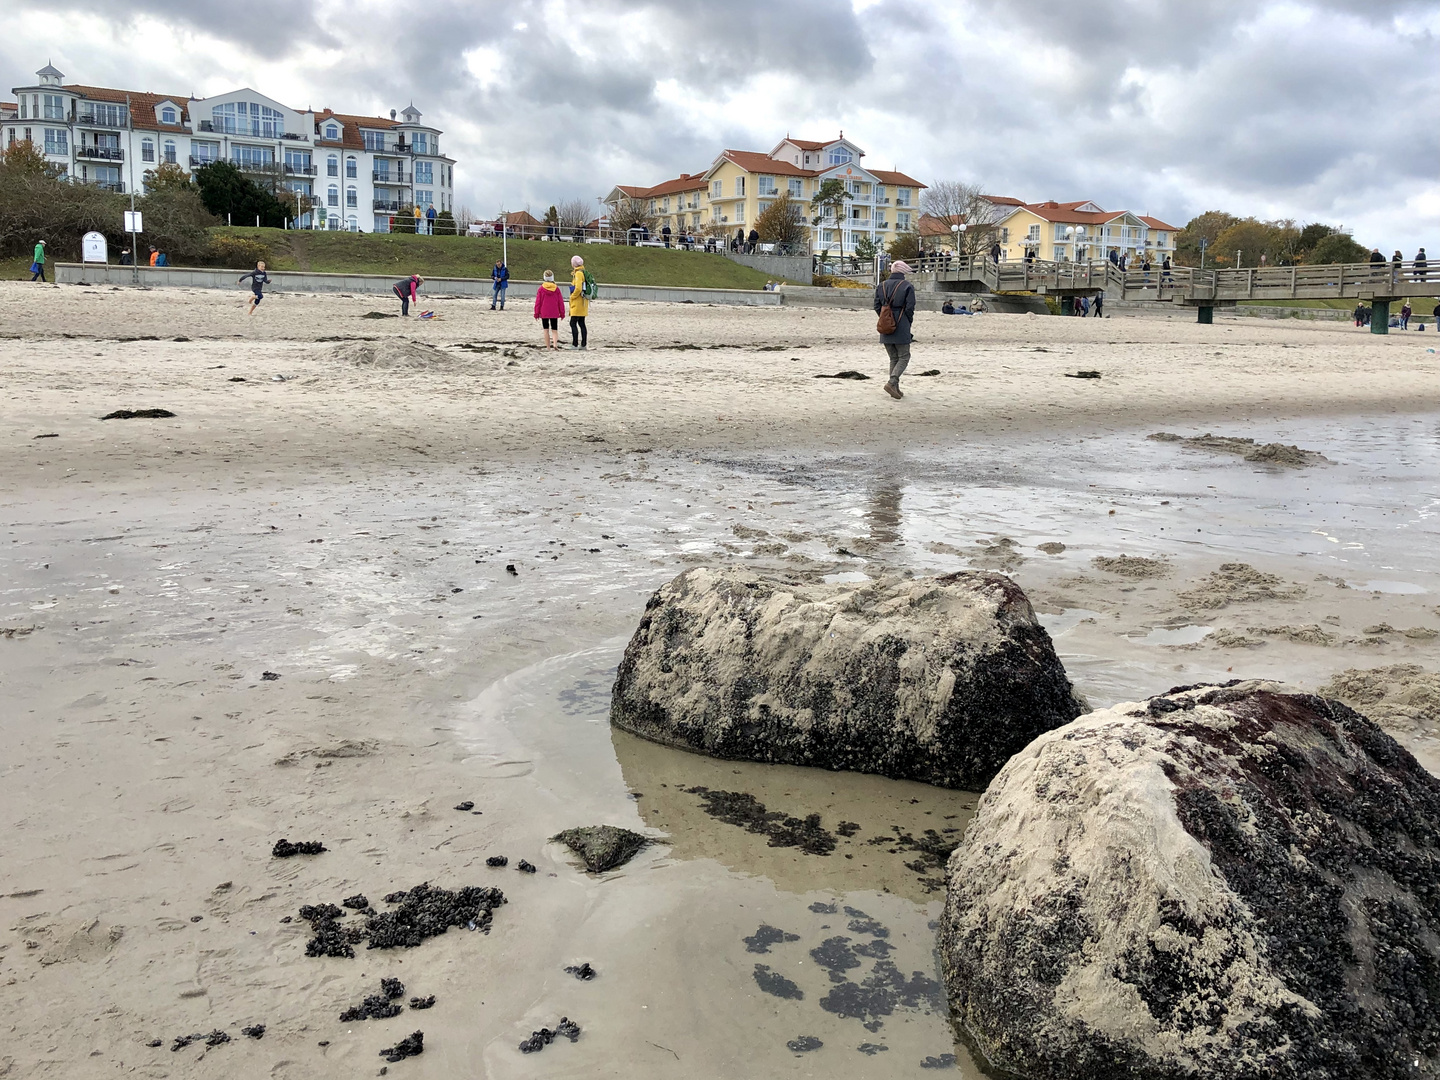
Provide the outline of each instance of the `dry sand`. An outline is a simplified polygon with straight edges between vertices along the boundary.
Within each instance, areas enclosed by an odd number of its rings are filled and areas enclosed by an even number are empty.
[[[930,1075],[921,1062],[959,1051],[925,994],[874,1027],[816,1006],[836,984],[809,952],[837,936],[886,942],[899,975],[931,975],[936,894],[914,846],[884,838],[963,829],[974,796],[859,777],[709,762],[611,734],[603,721],[610,670],[650,590],[689,562],[734,558],[798,573],[857,572],[887,561],[922,571],[991,564],[1012,572],[1045,612],[1081,688],[1101,697],[1235,673],[1324,685],[1367,705],[1436,770],[1436,598],[1350,589],[1292,557],[1238,559],[1214,547],[1146,563],[1090,560],[1157,554],[1125,544],[1052,556],[981,530],[904,546],[899,493],[851,507],[804,483],[815,453],[885,455],[983,437],[1036,441],[1062,432],[1191,431],[1285,417],[1437,411],[1440,375],[1417,337],[1376,338],[1345,326],[1260,322],[1203,327],[1175,320],[925,317],[914,354],[904,402],[886,399],[872,316],[844,311],[597,303],[590,351],[544,354],[525,305],[436,300],[436,322],[361,318],[394,306],[377,297],[270,296],[251,319],[244,294],[0,284],[6,592],[0,614],[4,834],[0,891],[0,1077],[357,1077],[379,1072],[377,1051],[419,1027],[426,1054],[388,1067],[393,1077]],[[429,882],[500,886],[509,898],[488,936],[456,930],[413,949],[307,959],[298,907]],[[857,824],[823,860],[707,816],[690,788],[728,785],[787,813]],[[564,827],[606,822],[648,831],[660,841],[612,875],[587,877],[546,838]],[[338,1022],[385,975],[438,1004],[388,1021]],[[518,1041],[567,1015],[583,1036],[523,1057]],[[324,840],[323,856],[271,859],[279,837]],[[1142,635],[1204,623],[1210,637],[1155,648]],[[173,1037],[217,1028],[236,1042],[170,1052]],[[167,407],[175,419],[100,421],[112,409]],[[803,998],[764,992],[755,964],[790,980]],[[763,923],[795,935],[758,951],[746,942]],[[812,378],[852,367],[874,375],[868,383]],[[562,969],[585,960],[602,974],[581,984]],[[872,955],[849,975],[884,977]],[[784,1045],[805,1035],[825,1044],[807,1053]],[[238,1031],[265,1022],[259,1043]]]

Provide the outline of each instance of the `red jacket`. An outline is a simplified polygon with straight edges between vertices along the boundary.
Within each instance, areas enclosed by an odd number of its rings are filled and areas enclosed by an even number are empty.
[[[565,314],[564,298],[557,286],[551,282],[546,282],[541,284],[536,294],[534,306],[534,318],[563,318]]]

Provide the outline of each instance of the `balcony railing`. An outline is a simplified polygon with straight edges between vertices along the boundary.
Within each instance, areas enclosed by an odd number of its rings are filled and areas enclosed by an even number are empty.
[[[373,210],[377,212],[394,213],[400,212],[402,203],[397,202],[389,202],[381,200],[375,200],[373,203]]]
[[[199,157],[192,155],[188,159],[190,167],[196,168],[216,163],[220,159],[217,157]]]
[[[76,158],[91,160],[124,161],[124,151],[117,147],[104,147],[89,145],[76,147]]]
[[[120,110],[97,113],[93,112],[82,112],[77,115],[76,122],[80,124],[94,127],[125,128],[129,126],[129,119],[127,109],[118,109]]]
[[[240,171],[261,174],[278,174],[281,170],[280,165],[273,160],[231,159],[231,163]]]
[[[376,172],[372,173],[372,182],[378,184],[396,186],[407,186],[413,181],[413,173],[411,179],[407,179],[405,175],[400,173],[392,173],[388,172]]]
[[[291,163],[287,162],[284,166],[284,171],[286,175],[304,176],[317,176],[317,167],[312,164]]]
[[[97,179],[84,179],[76,178],[76,182],[99,188],[103,190],[124,194],[125,186],[123,182]]]

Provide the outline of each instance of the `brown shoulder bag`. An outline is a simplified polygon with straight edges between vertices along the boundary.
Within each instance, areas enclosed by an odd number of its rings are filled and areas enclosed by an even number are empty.
[[[884,303],[877,319],[877,332],[884,337],[898,332],[898,325],[891,302],[892,293],[883,292],[882,285],[882,294],[884,298]]]

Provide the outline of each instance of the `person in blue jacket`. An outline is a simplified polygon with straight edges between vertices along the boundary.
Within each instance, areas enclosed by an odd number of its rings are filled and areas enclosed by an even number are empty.
[[[253,316],[258,306],[264,299],[263,292],[264,285],[269,283],[265,261],[259,261],[254,270],[238,278],[238,283],[244,283],[247,279],[251,280],[252,290],[252,296],[249,302],[248,314]]]
[[[491,309],[495,310],[498,301],[500,311],[504,309],[506,290],[508,286],[509,273],[508,266],[502,261],[497,261],[492,270],[492,302]]]

